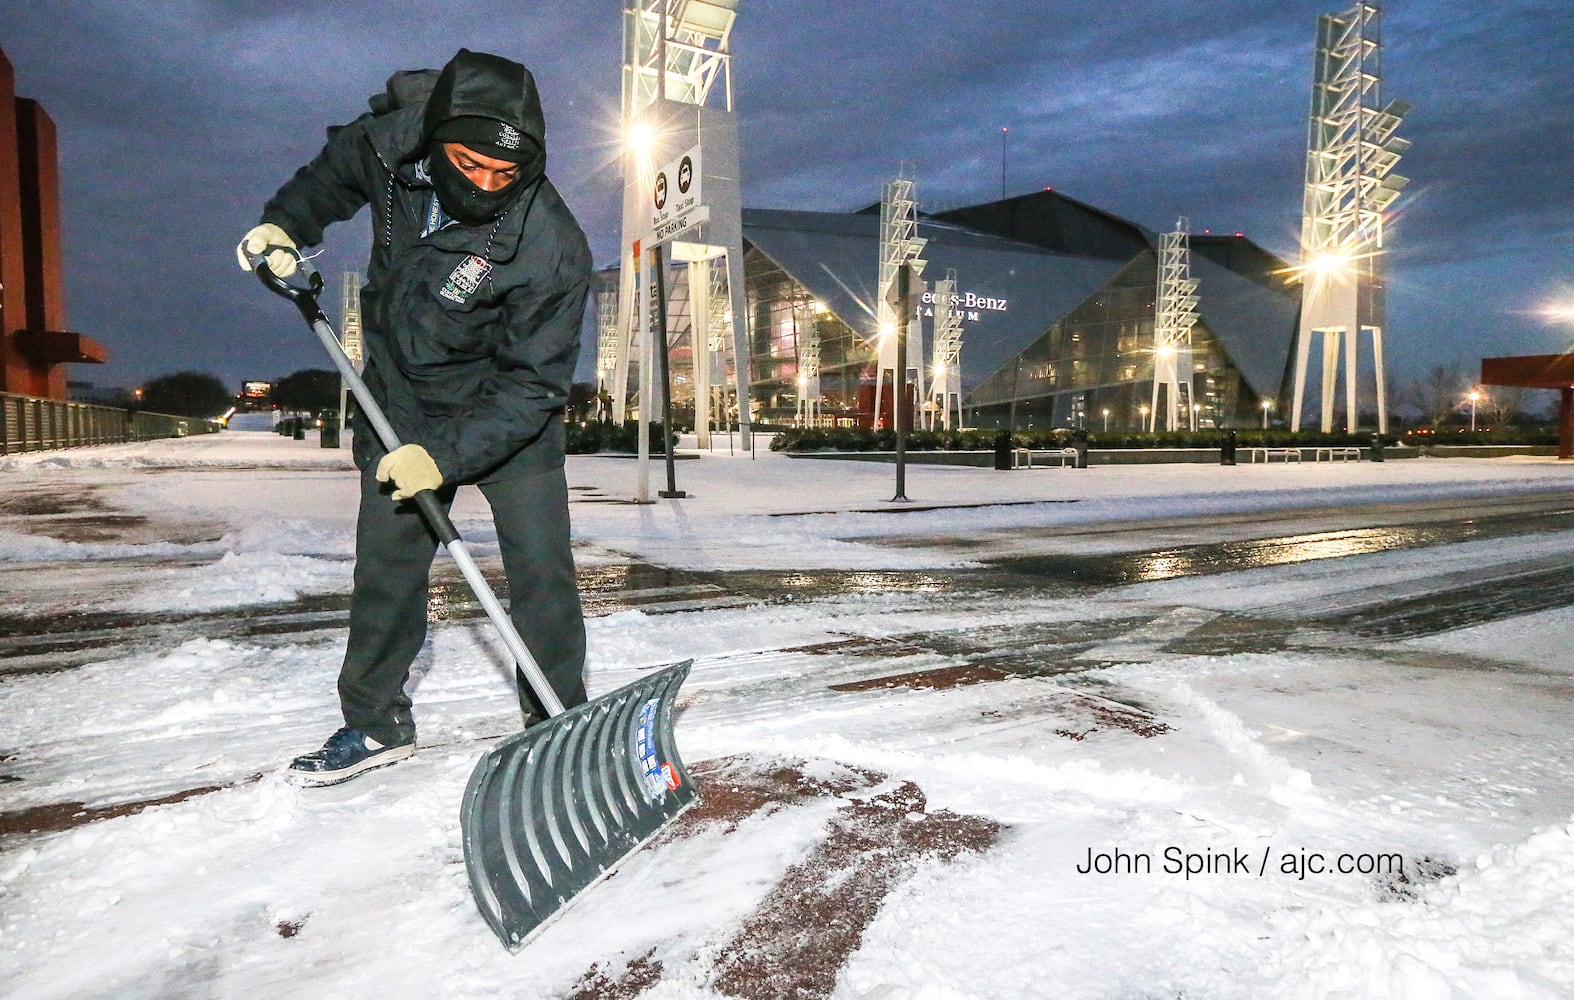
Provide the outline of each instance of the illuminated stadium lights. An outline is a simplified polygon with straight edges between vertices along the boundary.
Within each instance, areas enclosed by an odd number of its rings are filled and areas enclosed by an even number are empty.
[[[627,130],[625,139],[630,152],[642,158],[649,158],[653,148],[653,132],[647,122],[637,121],[630,124]]]
[[[934,415],[938,412],[942,428],[948,430],[952,427],[953,413],[958,427],[961,423],[961,375],[962,313],[953,307],[957,286],[957,274],[955,268],[947,270],[946,277],[935,284],[933,330],[934,352],[929,404],[925,410],[926,428],[933,429]]]
[[[1352,258],[1348,255],[1336,252],[1326,252],[1316,254],[1309,260],[1306,266],[1306,271],[1319,275],[1329,275],[1336,274],[1345,270],[1352,264]]]
[[[736,413],[744,451],[750,451],[749,348],[743,322],[734,323],[732,317],[745,317],[743,255],[737,121],[733,109],[731,36],[737,17],[737,0],[623,0],[622,116],[624,189],[615,360],[610,381],[611,419],[621,424],[628,416],[627,395],[637,366],[640,410],[644,421],[654,394],[649,369],[660,366],[650,345],[649,286],[635,293],[657,235],[651,205],[661,166],[696,150],[693,178],[707,215],[677,232],[661,232],[661,238],[681,235],[693,248],[682,252],[674,243],[671,262],[686,265],[670,277],[667,342],[671,356],[690,356],[695,393],[695,428],[700,448],[709,447],[711,414]],[[738,402],[728,402],[725,382],[730,381]],[[712,386],[719,388],[721,400],[712,401]]]
[[[1563,300],[1548,303],[1538,310],[1538,315],[1548,322],[1561,323],[1574,322],[1574,300]]]
[[[1151,403],[1156,417],[1161,410],[1161,394],[1167,430],[1178,430],[1179,418],[1192,399],[1192,330],[1197,321],[1197,279],[1190,277],[1189,223],[1184,217],[1177,220],[1175,230],[1161,235],[1159,246],[1153,334],[1155,349],[1155,361]],[[1187,372],[1185,380],[1181,379],[1181,371]]]
[[[897,373],[897,316],[893,304],[898,272],[904,264],[911,266],[912,296],[922,295],[921,273],[926,262],[920,257],[927,241],[917,236],[917,214],[916,183],[910,175],[911,165],[903,163],[897,178],[883,185],[881,205],[881,240],[879,257],[877,330],[879,334],[875,383],[875,421],[881,420],[885,372],[892,372],[893,424],[907,379],[908,369],[916,369],[916,397],[926,400],[922,327],[917,310],[910,310],[904,370]]]
[[[617,291],[611,288],[604,288],[597,292],[596,303],[598,338],[597,387],[598,399],[610,389],[609,383],[612,373],[617,370],[620,340],[617,336]],[[605,415],[600,413],[598,404],[598,418]]]
[[[1386,404],[1382,352],[1384,307],[1381,268],[1385,214],[1408,181],[1393,171],[1411,143],[1395,135],[1409,106],[1401,102],[1381,103],[1380,11],[1375,3],[1357,2],[1348,12],[1319,18],[1309,129],[1301,246],[1302,312],[1298,330],[1291,428],[1299,428],[1312,339],[1322,337],[1322,431],[1333,430],[1334,397],[1343,360],[1347,430],[1357,426],[1358,342],[1364,332],[1371,337],[1379,431],[1386,432]]]

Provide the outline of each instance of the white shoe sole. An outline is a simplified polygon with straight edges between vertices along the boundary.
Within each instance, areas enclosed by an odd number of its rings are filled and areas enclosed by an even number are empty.
[[[289,783],[302,787],[322,787],[342,783],[370,770],[396,763],[412,756],[415,748],[413,743],[402,746],[390,747],[351,766],[333,771],[311,771],[287,769],[286,776]]]

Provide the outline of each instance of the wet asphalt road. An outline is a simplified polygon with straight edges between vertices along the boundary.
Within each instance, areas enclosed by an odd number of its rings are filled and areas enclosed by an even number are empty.
[[[1130,585],[1345,559],[1375,553],[1427,549],[1496,538],[1548,537],[1547,558],[1485,568],[1464,587],[1456,574],[1433,589],[1283,621],[1232,615],[1190,630],[1175,648],[1200,653],[1281,649],[1292,629],[1334,631],[1381,639],[1405,638],[1574,604],[1574,573],[1565,568],[1569,541],[1557,533],[1574,532],[1574,499],[1559,493],[1280,511],[1216,517],[1001,531],[955,538],[925,539],[980,563],[972,568],[916,571],[688,571],[637,563],[585,568],[580,581],[586,615],[597,616],[630,609],[656,614],[845,595],[979,595],[1032,592],[1045,597],[1114,590]],[[0,615],[0,680],[5,675],[66,669],[113,655],[115,649],[141,649],[194,637],[255,639],[346,628],[348,594],[331,594],[263,608],[200,613],[130,614],[70,610],[46,615]],[[1142,624],[1118,617],[1069,627],[1049,626],[1029,641],[979,638],[977,649],[994,652],[1003,646],[1042,653],[1061,642],[1087,648]],[[430,605],[433,622],[479,617],[482,611],[451,568],[439,564]],[[501,596],[507,589],[496,566],[483,566]],[[1030,669],[1028,652],[1013,669]]]

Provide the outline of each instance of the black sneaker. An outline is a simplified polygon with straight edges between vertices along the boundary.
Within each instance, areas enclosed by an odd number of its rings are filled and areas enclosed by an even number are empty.
[[[348,780],[368,770],[388,765],[411,756],[414,750],[414,743],[386,746],[376,742],[358,730],[346,727],[335,732],[318,751],[295,758],[286,773],[293,784],[317,786],[331,785]]]

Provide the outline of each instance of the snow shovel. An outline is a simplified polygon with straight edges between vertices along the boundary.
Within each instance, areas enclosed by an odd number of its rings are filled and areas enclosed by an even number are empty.
[[[572,709],[565,709],[494,595],[434,493],[425,490],[413,497],[433,530],[456,563],[550,718],[498,743],[481,757],[470,776],[461,807],[461,831],[469,881],[480,912],[507,948],[514,952],[575,898],[694,801],[697,793],[679,756],[672,734],[672,708],[693,661],[680,662]],[[400,441],[346,355],[317,300],[324,284],[320,273],[294,249],[304,286],[275,276],[264,261],[272,246],[251,260],[264,286],[294,303],[323,344],[386,450],[398,448]]]

